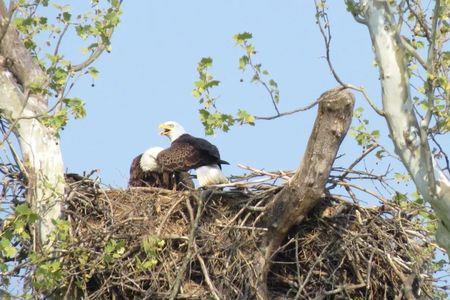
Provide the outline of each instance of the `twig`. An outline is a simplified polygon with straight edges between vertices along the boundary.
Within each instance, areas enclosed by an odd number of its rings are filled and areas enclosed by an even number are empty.
[[[174,203],[170,209],[169,209],[164,218],[161,222],[156,232],[157,235],[160,235],[162,230],[162,229],[175,208],[185,199],[181,198],[179,200]]]
[[[268,231],[268,229],[266,228],[261,227],[243,226],[234,225],[236,226],[227,225],[217,224],[213,224],[211,225],[223,228],[229,228],[238,229],[249,230],[264,231]]]
[[[318,263],[322,261],[322,257],[325,252],[329,247],[332,243],[328,243],[323,249],[316,260],[311,267],[303,283],[299,288],[297,292],[296,297],[293,299],[299,299],[299,298],[301,295],[301,293],[305,287],[309,280],[313,272],[315,267]]]
[[[444,151],[442,147],[437,141],[434,134],[430,134],[431,139],[432,139],[435,144],[439,149],[439,154],[443,154],[442,155],[444,158],[446,163],[446,167],[444,169],[448,171],[449,175],[450,173],[450,161],[448,156]]]
[[[346,187],[351,187],[355,188],[372,196],[376,198],[382,202],[382,203],[386,203],[388,202],[384,197],[373,192],[365,188],[358,185],[343,181],[338,181],[337,184]]]
[[[352,163],[350,165],[344,173],[339,176],[339,180],[341,181],[344,180],[347,175],[351,172],[352,172],[354,167],[369,154],[379,146],[378,144],[373,144],[372,146],[367,149]],[[329,189],[333,189],[337,184],[338,183],[334,183]]]
[[[270,116],[255,116],[254,118],[257,120],[271,120],[275,119],[289,115],[308,110],[312,108],[318,104],[319,102],[319,100],[317,100],[303,107],[300,107],[291,111],[280,113],[276,114],[278,115]]]
[[[17,8],[15,1],[10,1],[9,7],[7,11],[4,3],[3,0],[2,0],[0,4],[1,23],[0,40],[0,44],[3,40],[3,39],[7,32],[9,27],[12,20],[12,17],[14,13]],[[6,18],[6,21],[4,25],[2,21],[5,21]]]
[[[375,112],[381,116],[385,115],[384,111],[383,111],[376,106],[374,102],[369,96],[364,88],[355,86],[351,84],[345,83],[339,76],[335,70],[331,61],[330,51],[331,43],[331,32],[330,25],[327,13],[325,12],[325,8],[320,9],[318,1],[325,4],[325,0],[315,0],[316,14],[316,21],[318,25],[324,41],[326,49],[326,60],[330,70],[332,74],[335,79],[343,88],[348,88],[360,92],[364,97],[369,104],[375,111]],[[322,25],[322,23],[321,18],[325,21],[325,28],[327,29],[326,33]]]
[[[326,291],[323,292],[324,295],[331,295],[339,293],[343,291],[350,290],[358,289],[362,288],[366,286],[366,283],[360,283],[358,284],[348,284],[340,286],[334,290]]]
[[[375,253],[375,250],[373,250],[369,259],[367,271],[366,284],[366,294],[365,298],[369,300],[368,295],[370,288],[371,273],[372,267],[372,263],[373,257]]]
[[[90,56],[90,57],[83,62],[77,65],[72,66],[70,69],[70,71],[74,73],[80,71],[84,69],[93,63],[96,59],[100,57],[100,56],[106,48],[107,47],[103,44],[100,44],[96,49]]]
[[[272,173],[274,172],[269,172],[259,169],[258,169],[248,166],[241,164],[236,165],[240,168],[251,171],[259,175],[264,175],[269,176],[273,178],[281,178],[286,180],[290,180],[292,178],[290,177],[282,174]],[[283,173],[285,174],[284,171]]]
[[[202,213],[203,209],[203,202],[200,196],[195,196],[197,204],[197,212],[192,224],[191,230],[189,235],[188,248],[187,252],[182,265],[180,269],[177,274],[172,290],[168,298],[172,300],[176,299],[178,293],[181,285],[182,280],[186,271],[187,267],[191,261],[193,255],[194,249],[193,245],[195,241],[194,241],[196,233]],[[189,199],[186,200],[189,201]]]
[[[425,61],[411,44],[404,36],[400,36],[400,40],[403,47],[417,60],[424,69],[424,70],[428,71],[428,66],[426,62]]]
[[[60,35],[59,36],[57,43],[55,47],[54,54],[52,55],[56,56],[57,55],[59,51],[60,45],[64,36],[68,29],[70,25],[70,23],[67,23],[63,29]]]
[[[198,250],[197,246],[194,241],[195,252],[196,250],[197,254],[197,258],[200,264],[200,266],[206,282],[212,295],[215,300],[219,300],[222,299],[218,296],[218,292],[216,288],[212,282],[208,272],[208,270],[203,259],[199,253],[198,255]]]

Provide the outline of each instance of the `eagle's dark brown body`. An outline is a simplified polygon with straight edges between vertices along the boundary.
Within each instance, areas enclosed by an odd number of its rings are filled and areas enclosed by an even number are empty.
[[[188,172],[175,172],[165,171],[161,173],[149,171],[145,171],[141,168],[140,161],[142,157],[142,153],[133,159],[130,169],[130,177],[128,183],[129,187],[155,187],[173,190],[185,190],[194,188],[194,184]]]
[[[229,164],[228,162],[221,160],[219,152],[216,146],[204,139],[194,137],[188,134],[184,134],[171,143],[170,147],[160,152],[157,156],[157,162],[164,171],[187,171],[191,169],[195,169],[202,166],[216,164],[220,166],[223,164]]]

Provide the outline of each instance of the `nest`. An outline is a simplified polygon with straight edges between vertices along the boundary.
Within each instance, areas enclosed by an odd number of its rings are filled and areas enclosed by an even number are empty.
[[[263,225],[264,209],[281,187],[260,190],[210,191],[178,192],[154,188],[120,189],[104,190],[92,185],[74,183],[68,197],[65,212],[72,224],[71,235],[74,241],[65,258],[65,290],[88,299],[231,299],[254,299],[256,278],[254,257],[266,229]],[[410,294],[434,296],[436,292],[432,282],[431,262],[433,254],[425,231],[413,212],[402,209],[391,203],[371,208],[366,208],[336,199],[330,196],[311,212],[310,216],[291,231],[273,261],[268,283],[272,299],[392,299]]]

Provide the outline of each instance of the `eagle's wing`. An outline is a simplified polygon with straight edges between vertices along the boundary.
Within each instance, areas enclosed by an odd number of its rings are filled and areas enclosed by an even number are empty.
[[[160,184],[159,174],[152,172],[147,172],[142,170],[140,163],[141,157],[142,159],[142,154],[141,154],[134,158],[130,167],[130,177],[128,183],[129,187],[158,187],[161,183]]]
[[[131,187],[135,187],[142,186],[142,180],[144,173],[140,166],[140,162],[142,155],[142,153],[134,158],[130,167],[130,175],[128,185]]]
[[[187,134],[183,135],[179,138],[182,141],[189,143],[194,146],[205,154],[208,158],[209,162],[208,164],[210,164],[214,163],[219,165],[220,168],[222,164],[229,164],[227,161],[221,160],[219,151],[217,147],[206,140],[205,139],[193,137]]]
[[[209,155],[205,155],[204,151],[187,142],[177,140],[168,148],[160,152],[157,157],[157,161],[158,163],[164,171],[187,171],[198,167],[202,165],[209,164],[211,163],[211,158]]]
[[[214,158],[218,161],[220,160],[220,154],[218,148],[205,139],[193,137],[191,135],[191,139],[186,139],[186,143],[187,142],[191,144],[196,146],[195,147],[205,153],[205,154],[210,156]]]

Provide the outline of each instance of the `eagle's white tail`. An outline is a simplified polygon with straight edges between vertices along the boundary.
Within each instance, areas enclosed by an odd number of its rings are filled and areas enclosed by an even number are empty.
[[[200,187],[211,185],[227,183],[229,182],[228,180],[222,172],[219,166],[217,165],[209,165],[207,166],[203,166],[196,169],[197,178],[199,183]]]

